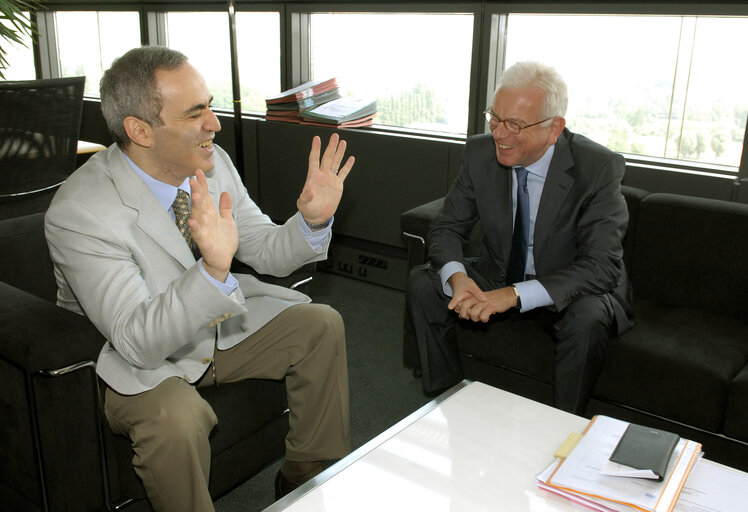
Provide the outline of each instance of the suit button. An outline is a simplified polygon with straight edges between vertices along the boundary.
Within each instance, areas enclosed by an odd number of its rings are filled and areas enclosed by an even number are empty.
[[[207,358],[203,358],[202,361],[203,364],[209,364],[212,360],[211,358],[205,357]]]
[[[209,324],[209,327],[213,327],[231,317],[231,313],[229,312],[225,312],[227,313],[224,313],[214,320]]]

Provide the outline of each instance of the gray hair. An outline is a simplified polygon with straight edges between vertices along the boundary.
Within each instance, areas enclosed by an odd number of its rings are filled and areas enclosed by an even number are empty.
[[[111,66],[104,74],[100,82],[100,92],[102,112],[114,141],[123,148],[128,146],[131,142],[124,129],[123,122],[126,117],[133,116],[154,126],[159,126],[163,123],[159,116],[163,106],[162,98],[157,85],[156,72],[160,70],[175,70],[187,61],[187,57],[179,51],[160,46],[144,46],[131,50],[114,60]]]
[[[540,114],[542,118],[559,117],[565,117],[568,101],[568,93],[566,84],[560,75],[554,68],[538,62],[528,61],[523,61],[514,64],[505,70],[499,80],[494,97],[501,87],[518,88],[537,87],[545,92],[543,103]]]

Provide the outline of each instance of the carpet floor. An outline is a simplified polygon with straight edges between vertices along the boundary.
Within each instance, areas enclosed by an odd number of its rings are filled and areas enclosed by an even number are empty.
[[[313,279],[304,290],[315,302],[329,304],[341,314],[345,323],[348,354],[352,442],[352,449],[357,448],[431,400],[422,392],[420,382],[402,362],[402,329],[404,305],[404,292],[326,272],[316,271]],[[283,463],[282,459],[272,464],[252,478],[217,500],[215,506],[217,512],[253,512],[262,510],[274,502],[273,484],[275,475]]]

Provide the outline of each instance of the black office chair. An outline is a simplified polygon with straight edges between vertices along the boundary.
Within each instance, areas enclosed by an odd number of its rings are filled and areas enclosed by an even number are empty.
[[[85,77],[0,82],[0,218],[29,213],[33,211],[44,211],[55,191],[75,169],[78,140],[81,118]]]

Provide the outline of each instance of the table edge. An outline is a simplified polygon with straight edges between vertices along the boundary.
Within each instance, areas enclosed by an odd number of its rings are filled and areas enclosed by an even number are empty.
[[[461,390],[474,382],[470,380],[465,379],[457,384],[404,418],[329,467],[318,475],[306,482],[290,493],[263,510],[263,512],[277,512],[284,509],[316,487],[328,480],[409,426],[433,410]]]

